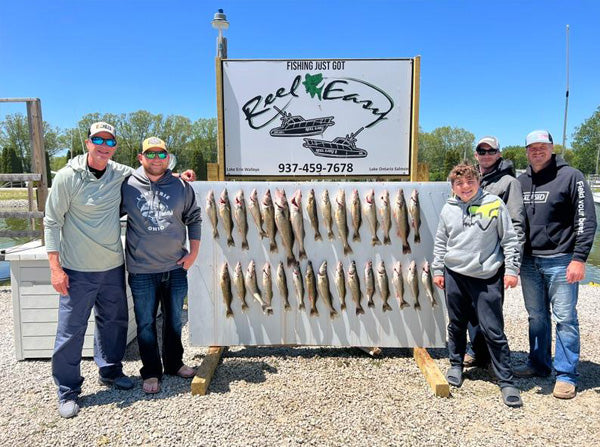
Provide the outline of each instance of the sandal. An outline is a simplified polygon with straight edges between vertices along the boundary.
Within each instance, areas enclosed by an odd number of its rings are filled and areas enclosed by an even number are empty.
[[[177,371],[176,375],[183,378],[190,378],[194,377],[196,373],[195,369],[186,365],[184,365],[180,367],[181,368]]]
[[[516,387],[512,386],[506,386],[501,389],[502,396],[504,404],[510,407],[521,407],[523,404],[522,400],[520,396],[520,391]]]
[[[145,379],[142,386],[143,391],[147,394],[155,394],[159,392],[161,388],[160,383],[158,378],[152,377],[151,378]]]
[[[454,386],[459,388],[462,384],[463,380],[463,374],[462,367],[458,366],[453,366],[447,371],[446,376],[446,378],[449,384]]]

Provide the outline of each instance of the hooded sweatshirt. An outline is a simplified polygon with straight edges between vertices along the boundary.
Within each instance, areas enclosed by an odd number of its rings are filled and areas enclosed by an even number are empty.
[[[201,218],[200,209],[196,203],[195,194],[191,186],[182,180],[172,176],[171,171],[167,170],[161,178],[154,182],[149,179],[141,166],[123,183],[121,212],[128,214],[126,238],[126,263],[129,273],[158,273],[170,271],[180,267],[177,263],[186,253],[186,227],[191,240],[200,240],[201,232]]]
[[[61,265],[65,268],[87,272],[105,271],[122,265],[124,261],[119,218],[119,206],[121,199],[121,184],[133,172],[132,168],[109,160],[105,173],[98,179],[90,171],[87,165],[87,153],[71,159],[65,167],[58,171],[53,181],[52,188],[47,200],[44,220],[46,248],[47,252],[59,252]]]
[[[479,189],[476,195],[467,202],[463,202],[459,197],[450,197],[442,209],[439,222],[434,245],[434,260],[432,264],[432,269],[435,276],[443,275],[444,267],[463,275],[471,277],[486,279],[495,275],[504,263],[506,275],[518,275],[520,266],[518,241],[512,225],[508,211],[502,199]]]
[[[560,157],[553,154],[549,165],[537,173],[532,172],[531,165],[518,179],[522,185],[523,199],[527,215],[527,241],[524,252],[529,255],[550,257],[573,252],[573,259],[585,262],[591,250],[597,224],[592,192],[582,173],[571,167]]]

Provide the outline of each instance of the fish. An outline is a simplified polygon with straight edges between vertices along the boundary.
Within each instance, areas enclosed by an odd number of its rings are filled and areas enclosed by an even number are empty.
[[[337,265],[335,276],[335,283],[338,294],[341,304],[341,310],[346,310],[346,301],[345,303],[346,295],[346,287],[344,271],[343,264],[340,260]]]
[[[249,203],[248,208],[252,216],[258,230],[260,238],[262,239],[267,236],[266,232],[263,228],[263,221],[261,213],[257,190],[255,187],[251,192],[249,199]]]
[[[248,250],[249,248],[247,238],[247,233],[248,229],[246,208],[244,194],[243,190],[240,189],[235,197],[234,204],[234,215],[238,231],[240,233],[242,240],[242,250]]]
[[[262,271],[262,280],[264,300],[267,305],[271,310],[267,310],[267,314],[273,314],[272,305],[272,300],[273,296],[272,283],[271,267],[268,262],[264,264]]]
[[[408,242],[408,238],[410,230],[408,219],[408,213],[405,199],[403,189],[399,189],[394,204],[393,213],[397,229],[397,236],[401,239],[403,248],[402,249],[403,254],[407,254],[411,253],[411,248]]]
[[[229,318],[233,316],[233,312],[231,306],[232,300],[231,281],[227,262],[226,264],[225,262],[222,267],[220,284],[224,301],[226,306],[226,317]]]
[[[231,214],[231,207],[226,187],[222,192],[220,197],[218,206],[220,215],[223,222],[224,227],[227,234],[227,246],[236,246],[232,234],[233,226],[233,222]]]
[[[247,288],[258,303],[260,304],[263,311],[268,314],[273,313],[273,310],[266,304],[261,295],[260,291],[258,287],[256,275],[255,263],[252,259],[248,266],[245,276],[245,282]]]
[[[213,238],[218,238],[219,234],[217,226],[218,224],[218,219],[217,208],[214,196],[214,191],[210,190],[206,197],[206,205],[205,209],[206,213],[209,217],[209,219],[212,225],[213,233]]]
[[[419,287],[418,283],[419,283],[416,264],[414,260],[410,264],[408,270],[407,281],[411,292],[415,300],[414,308],[417,310],[420,309],[419,296]]]
[[[290,221],[290,210],[284,190],[276,190],[275,197],[275,223],[285,249],[287,258],[287,265],[289,266],[293,265],[296,261],[292,250],[294,241],[293,237],[292,228]]]
[[[361,206],[360,197],[357,189],[354,189],[352,193],[351,202],[351,212],[352,220],[354,231],[352,240],[356,242],[361,240],[359,232],[362,221]]]
[[[289,295],[286,276],[283,262],[280,262],[277,269],[277,276],[276,283],[280,294],[283,299],[284,304],[284,308],[286,311],[291,309],[288,295]]]
[[[242,266],[240,261],[237,262],[234,272],[234,283],[238,292],[238,296],[241,302],[242,311],[246,311],[248,309],[248,305],[246,301],[246,288],[244,282],[244,277],[242,269]]]
[[[382,260],[377,267],[377,285],[380,295],[383,300],[383,311],[391,311],[392,309],[388,302],[389,296],[390,295],[388,278],[384,263]]]
[[[324,190],[322,194],[321,201],[321,209],[326,229],[327,229],[327,235],[329,240],[334,240],[334,234],[332,229],[333,225],[331,206],[328,190]]]
[[[421,224],[419,197],[417,189],[413,190],[410,198],[410,202],[408,208],[409,213],[412,219],[412,226],[414,230],[414,243],[420,243],[420,231],[419,231]]]
[[[400,309],[403,309],[405,307],[411,307],[404,299],[404,285],[402,273],[402,267],[400,261],[396,261],[393,268],[393,277],[392,281],[395,289],[396,297],[398,300]]]
[[[329,309],[330,311],[330,318],[333,319],[338,314],[332,303],[332,298],[329,286],[329,282],[327,270],[327,261],[323,261],[319,269],[318,274],[317,280],[318,290],[321,297]]]
[[[355,304],[356,308],[356,315],[364,314],[365,312],[361,304],[362,293],[360,287],[359,275],[356,269],[356,265],[354,260],[353,260],[348,271],[348,276],[347,274],[348,282],[348,286],[350,290],[352,298]]]
[[[318,296],[317,295],[316,280],[314,272],[311,261],[308,261],[305,277],[307,293],[311,305],[310,314],[312,316],[319,316],[318,310],[316,304]]]
[[[421,281],[424,286],[426,294],[430,300],[432,307],[434,307],[438,304],[435,298],[435,294],[432,279],[429,262],[427,260],[422,267]]]
[[[344,255],[346,255],[353,252],[351,248],[348,243],[348,230],[346,210],[345,195],[345,191],[342,189],[340,189],[335,199],[335,220],[341,240],[342,240]]]
[[[384,236],[383,241],[384,245],[390,245],[391,243],[389,234],[391,227],[391,209],[389,196],[389,192],[386,190],[384,190],[381,196],[381,200],[383,205],[381,210],[382,218],[382,227]]]
[[[374,190],[372,189],[365,195],[365,204],[363,208],[364,213],[368,221],[372,236],[371,242],[372,246],[381,245],[381,242],[377,235],[377,232],[379,224],[377,216],[377,208],[376,206]]]
[[[314,189],[311,189],[308,194],[307,203],[306,209],[308,214],[311,225],[314,231],[314,241],[322,241],[322,236],[319,230],[319,224]]]
[[[301,203],[302,197],[301,191],[298,188],[290,201],[290,217],[295,239],[299,248],[299,259],[306,259],[307,255],[304,246],[304,238],[305,234],[303,220]]]
[[[275,213],[274,211],[274,207],[270,191],[271,190],[267,189],[263,197],[262,202],[262,217],[265,227],[265,231],[267,235],[270,240],[270,252],[277,253],[278,249],[275,237],[276,233],[276,227],[274,217]]]
[[[293,281],[296,292],[296,294],[298,301],[298,310],[305,310],[304,297],[304,287],[302,275],[300,265],[296,263],[293,269]]]
[[[369,260],[366,264],[364,273],[365,277],[366,293],[368,301],[367,302],[368,307],[374,307],[374,303],[373,298],[375,291],[375,287],[374,276],[372,268],[372,261]]]

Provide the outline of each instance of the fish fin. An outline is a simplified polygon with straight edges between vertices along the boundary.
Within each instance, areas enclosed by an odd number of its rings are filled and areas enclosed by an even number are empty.
[[[323,239],[321,233],[317,231],[315,234],[314,239],[316,241],[322,241]]]
[[[270,246],[270,252],[275,253],[279,252],[278,251],[278,248],[276,243],[275,241],[271,241]]]
[[[372,242],[372,246],[381,245],[381,242],[377,236],[374,236],[372,239],[371,244]]]
[[[344,255],[350,254],[354,252],[353,251],[351,247],[347,244],[344,247]]]
[[[421,242],[420,235],[419,233],[415,233],[414,236],[414,241],[415,243],[419,243]]]
[[[392,311],[392,310],[391,306],[387,303],[384,303],[383,305],[383,309],[384,313],[386,311]]]
[[[403,254],[410,254],[411,252],[411,248],[407,241],[405,245],[403,242]]]
[[[330,318],[333,319],[338,315],[338,312],[335,310],[331,310],[330,313]]]
[[[302,259],[307,259],[307,255],[305,250],[300,250],[299,253],[299,258]]]
[[[235,246],[235,243],[232,237],[231,237],[227,239],[227,245],[230,246]]]
[[[311,309],[310,314],[310,316],[319,316],[318,310],[316,309]]]
[[[229,308],[226,312],[226,317],[229,318],[233,317],[233,311],[230,309]]]
[[[242,244],[242,250],[248,250],[249,248],[248,242],[247,241],[243,241]]]
[[[386,245],[391,245],[391,241],[389,236],[384,236],[383,244]]]
[[[356,315],[365,314],[365,312],[363,308],[361,307],[357,307],[356,310]]]

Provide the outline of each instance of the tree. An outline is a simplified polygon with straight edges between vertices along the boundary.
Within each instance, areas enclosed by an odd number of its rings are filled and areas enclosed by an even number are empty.
[[[502,157],[513,162],[515,169],[526,169],[528,163],[525,146],[512,145],[514,146],[507,146],[502,149]]]
[[[1,172],[6,173],[22,173],[23,171],[21,160],[18,157],[16,149],[12,146],[8,146],[3,148],[0,166]]]
[[[453,160],[462,161],[462,159],[473,162],[474,158],[473,153],[473,149],[475,137],[472,133],[464,129],[447,126],[434,129],[431,133],[419,131],[419,161],[429,164],[430,180],[435,181],[445,181],[450,171],[446,165],[446,152],[453,151],[448,157],[448,160]]]
[[[600,150],[600,106],[594,113],[594,114],[583,122],[580,126],[576,128],[573,137],[573,148],[574,152],[573,161],[573,166],[580,170],[585,174],[597,173],[598,157]]]

